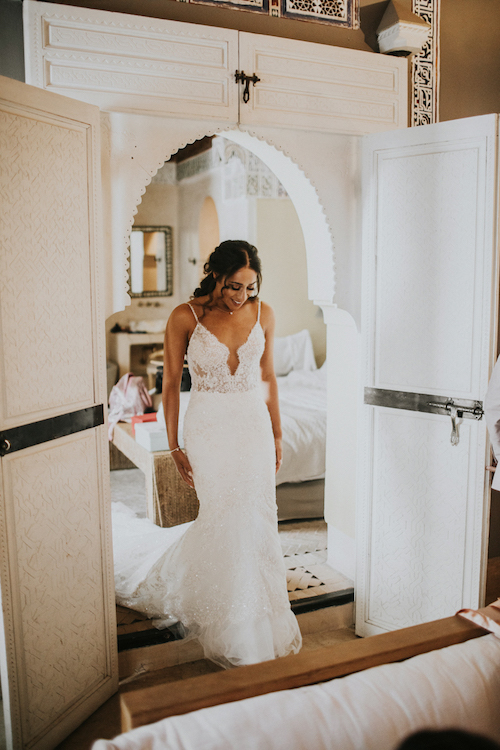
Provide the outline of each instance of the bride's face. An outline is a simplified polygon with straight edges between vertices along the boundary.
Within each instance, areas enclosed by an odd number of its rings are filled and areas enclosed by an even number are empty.
[[[216,288],[224,303],[231,312],[241,308],[246,301],[257,293],[257,273],[248,267],[244,267],[229,277],[217,281]]]

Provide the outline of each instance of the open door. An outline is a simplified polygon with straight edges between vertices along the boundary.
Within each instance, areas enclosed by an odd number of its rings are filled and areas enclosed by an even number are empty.
[[[482,605],[489,507],[489,489],[485,469],[487,435],[481,408],[495,351],[497,316],[497,115],[491,115],[368,136],[364,143],[363,347],[362,352],[363,383],[357,537],[357,633],[365,636],[451,615],[460,607]]]
[[[104,328],[100,276],[104,270],[101,256],[99,122],[98,108],[8,79],[0,78],[0,140],[2,155],[0,193],[2,200],[2,250],[0,257],[0,525],[3,637],[1,645],[2,685],[8,748],[53,748],[117,689],[116,631],[108,493],[108,454],[103,405],[106,399]]]

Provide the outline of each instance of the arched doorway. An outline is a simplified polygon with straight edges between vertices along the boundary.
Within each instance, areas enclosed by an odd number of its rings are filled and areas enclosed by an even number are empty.
[[[225,137],[243,146],[260,158],[280,180],[295,206],[301,224],[306,246],[309,298],[319,303],[332,304],[335,291],[335,264],[332,234],[324,206],[315,188],[293,154],[287,154],[266,133],[259,137],[242,130],[215,128],[208,125],[201,133],[198,124],[160,118],[140,118],[112,113],[109,117],[111,124],[111,139],[116,143],[121,142],[122,147],[111,154],[110,168],[111,196],[109,232],[112,248],[112,268],[109,286],[113,306],[108,315],[129,305],[126,277],[128,243],[133,219],[145,190],[153,176],[168,158],[180,148],[205,136],[220,133]]]
[[[115,300],[122,300],[122,309],[127,304],[124,280],[129,235],[137,205],[152,177],[170,155],[187,144],[206,136],[219,133],[257,154],[276,174],[294,202],[306,241],[309,298],[322,307],[327,328],[328,392],[328,418],[325,517],[328,523],[330,565],[350,578],[354,577],[355,558],[354,539],[357,400],[357,364],[358,330],[351,313],[337,308],[333,300],[336,291],[342,296],[342,286],[335,290],[335,277],[333,243],[327,216],[337,217],[342,241],[352,242],[356,232],[353,219],[353,236],[346,235],[346,217],[352,207],[355,184],[351,182],[341,192],[338,187],[345,182],[344,169],[356,152],[356,142],[350,137],[318,134],[313,142],[306,133],[290,131],[279,133],[257,128],[251,134],[241,130],[217,128],[210,123],[147,117],[134,117],[125,114],[111,113],[109,119],[111,140],[115,145],[110,164],[111,199],[109,227],[113,249],[113,277]],[[327,213],[309,176],[311,170],[316,178],[327,177],[321,185],[331,207]],[[328,174],[319,165],[320,156],[326,147],[331,159],[336,159],[336,173]],[[335,192],[335,203],[329,193],[330,189]]]

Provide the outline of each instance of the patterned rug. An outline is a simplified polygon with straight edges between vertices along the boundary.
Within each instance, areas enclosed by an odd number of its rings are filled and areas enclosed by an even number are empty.
[[[287,573],[287,585],[290,602],[336,592],[351,588],[354,583],[334,570],[326,564],[327,556],[327,525],[324,521],[314,520],[303,520],[294,522],[283,522],[279,524],[279,532]]]

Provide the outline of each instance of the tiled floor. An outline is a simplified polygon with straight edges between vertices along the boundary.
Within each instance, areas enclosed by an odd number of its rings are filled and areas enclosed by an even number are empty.
[[[323,521],[314,520],[310,521],[303,520],[296,522],[279,523],[279,533],[287,571],[287,585],[290,602],[343,590],[353,587],[353,581],[335,571],[326,564],[327,556],[327,524]]]
[[[116,502],[122,502],[133,510],[140,517],[146,517],[146,501],[145,478],[143,472],[139,469],[128,469],[124,470],[116,470],[110,472],[111,487],[111,499]]]

